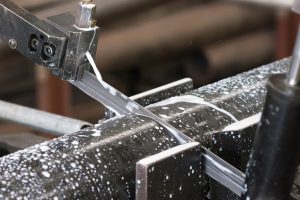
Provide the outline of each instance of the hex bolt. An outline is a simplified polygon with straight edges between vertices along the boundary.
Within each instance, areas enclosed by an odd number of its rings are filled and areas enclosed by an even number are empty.
[[[50,58],[51,57],[54,55],[55,51],[55,50],[52,46],[47,44],[47,45],[44,46],[43,50],[45,55]]]
[[[16,49],[17,47],[17,43],[15,39],[10,39],[8,43],[10,48],[12,49]]]
[[[30,43],[32,48],[36,50],[38,47],[39,43],[38,39],[34,38],[30,41],[32,42]]]

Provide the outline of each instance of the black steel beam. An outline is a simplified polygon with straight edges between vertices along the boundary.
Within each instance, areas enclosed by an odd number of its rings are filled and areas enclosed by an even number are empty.
[[[18,197],[32,199],[135,199],[135,170],[136,162],[146,157],[178,145],[172,136],[161,126],[145,117],[129,115],[118,118],[114,118],[90,128],[43,143],[15,153],[0,159],[0,198],[8,197],[14,199]],[[239,121],[261,112],[263,107],[266,91],[265,86],[267,78],[270,74],[281,73],[285,72],[290,63],[290,59],[285,59],[198,89],[191,92],[186,96],[173,98],[152,106],[150,110],[190,137],[209,148],[217,146],[216,135],[226,127],[234,122],[233,116]],[[207,191],[202,193],[202,198],[206,199]],[[213,109],[211,104],[220,108],[219,110]],[[203,183],[207,181],[207,177],[203,175]],[[239,140],[239,136],[235,137],[233,133],[234,139]],[[221,108],[228,112],[220,112]]]

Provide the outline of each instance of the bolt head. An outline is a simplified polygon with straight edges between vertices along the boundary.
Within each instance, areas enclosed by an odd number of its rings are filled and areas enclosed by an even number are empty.
[[[17,43],[15,39],[10,39],[8,43],[10,48],[12,49],[16,49],[17,47]]]
[[[31,40],[31,46],[33,49],[37,49],[39,44],[39,43],[38,39],[34,38]]]
[[[43,49],[44,52],[47,57],[52,57],[55,53],[55,49],[50,45],[45,45]]]

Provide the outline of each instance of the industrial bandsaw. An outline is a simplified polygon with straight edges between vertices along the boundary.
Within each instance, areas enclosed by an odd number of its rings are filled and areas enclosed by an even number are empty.
[[[184,79],[130,98],[124,95],[103,80],[93,60],[96,52],[99,30],[92,16],[96,9],[92,1],[86,0],[78,3],[78,12],[75,16],[65,13],[42,20],[34,16],[9,0],[0,0],[0,39],[31,60],[46,67],[56,76],[71,83],[107,107],[106,118],[95,125],[7,103],[6,107],[14,107],[16,112],[12,115],[2,109],[1,118],[14,119],[18,122],[40,129],[63,135],[55,139],[5,156],[0,159],[0,199],[122,199],[152,200],[169,199],[242,199],[246,200],[259,199],[300,199],[300,182],[298,170],[300,145],[300,129],[296,122],[300,117],[300,31],[293,56],[209,85],[193,90],[192,79]],[[32,115],[37,119],[35,123],[30,123]],[[293,7],[298,10],[298,0]],[[26,117],[21,113],[27,113]]]

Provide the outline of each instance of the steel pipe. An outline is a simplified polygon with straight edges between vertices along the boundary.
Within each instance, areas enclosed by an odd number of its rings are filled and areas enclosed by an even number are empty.
[[[2,101],[0,101],[0,119],[7,121],[9,121],[27,126],[37,130],[46,132],[54,135],[59,136],[78,131],[85,127],[91,126],[91,124],[87,122],[66,117],[34,109],[14,104]]]

